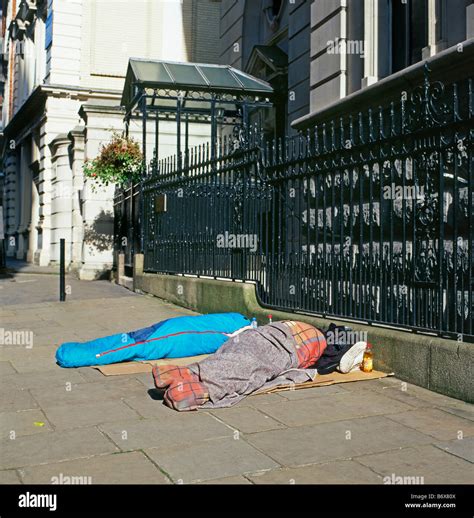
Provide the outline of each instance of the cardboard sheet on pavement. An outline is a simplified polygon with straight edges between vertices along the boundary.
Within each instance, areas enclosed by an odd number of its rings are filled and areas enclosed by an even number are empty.
[[[306,383],[283,385],[269,389],[256,392],[255,395],[279,392],[281,391],[296,390],[326,386],[341,383],[372,380],[394,375],[394,373],[386,373],[379,371],[373,371],[368,373],[358,370],[345,374],[337,372],[324,375],[317,375],[314,381],[304,382]]]

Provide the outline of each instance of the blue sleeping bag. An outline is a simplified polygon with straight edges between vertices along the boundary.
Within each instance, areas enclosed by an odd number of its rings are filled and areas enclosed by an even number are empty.
[[[233,333],[241,328],[249,325],[250,321],[242,315],[237,313],[225,313],[196,316],[188,316],[172,318],[133,332],[118,334],[82,343],[78,342],[63,343],[56,352],[56,360],[61,367],[77,367],[97,365],[102,365],[127,361],[139,361],[154,360],[164,358],[176,358],[214,353],[228,338],[227,334]]]

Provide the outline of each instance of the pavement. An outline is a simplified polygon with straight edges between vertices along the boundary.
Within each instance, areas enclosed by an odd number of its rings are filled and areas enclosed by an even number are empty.
[[[27,273],[40,274],[59,275],[59,266],[50,266],[46,267],[35,265],[35,264],[13,258],[7,258],[7,262],[6,273]]]
[[[114,333],[140,328],[162,319],[193,313],[155,298],[136,294],[105,281],[81,282],[67,276],[68,296],[66,303],[58,302],[58,276],[18,270],[0,279],[0,484],[37,483],[152,484],[253,484],[356,483],[379,484],[404,481],[429,484],[472,483],[474,476],[474,411],[472,405],[403,382],[396,377],[249,397],[233,408],[180,414],[165,407],[148,374],[106,377],[93,368],[63,369],[55,365],[55,349],[64,341],[82,341]],[[18,345],[1,345],[9,331],[24,331]]]

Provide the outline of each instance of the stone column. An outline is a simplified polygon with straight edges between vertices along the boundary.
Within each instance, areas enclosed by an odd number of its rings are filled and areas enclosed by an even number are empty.
[[[446,0],[427,0],[428,10],[428,18],[427,22],[428,36],[428,45],[423,49],[422,54],[423,59],[426,59],[434,55],[447,48],[447,29],[446,25],[447,7]]]
[[[41,266],[49,266],[51,255],[51,217],[52,181],[51,151],[44,138],[41,147],[41,153],[38,184],[38,190],[40,199],[39,204],[39,223],[38,227],[39,239],[39,244],[37,252],[35,254],[35,263]],[[49,130],[47,122],[41,126],[40,131],[46,136]]]
[[[12,257],[16,256],[17,246],[17,232],[18,228],[17,205],[17,157],[16,150],[13,149],[6,154],[5,165],[4,210],[4,219],[7,256]]]
[[[68,135],[71,145],[72,169],[72,217],[71,221],[72,225],[71,260],[71,268],[77,270],[81,268],[82,264],[82,246],[84,234],[83,216],[81,210],[81,196],[84,186],[83,163],[84,165],[84,134],[85,128],[82,126],[76,126]]]
[[[37,250],[38,244],[38,232],[37,228],[38,224],[39,208],[39,198],[38,187],[32,177],[31,182],[31,215],[29,227],[28,244],[28,249],[26,258],[27,262],[34,262],[35,258],[35,254]]]
[[[40,157],[39,180],[38,185],[40,197],[40,223],[39,227],[41,248],[37,255],[40,266],[47,266],[51,261],[55,262],[59,260],[59,240],[62,236],[67,240],[66,255],[68,262],[71,256],[71,215],[72,175],[68,148],[70,144],[68,134],[77,122],[77,115],[80,105],[79,99],[75,96],[65,96],[54,93],[48,96],[46,101],[45,116],[39,129],[40,133],[39,153]]]
[[[52,178],[51,219],[51,262],[55,263],[59,263],[59,244],[62,237],[66,242],[66,264],[70,264],[71,258],[72,228],[72,204],[73,190],[72,173],[69,156],[69,150],[70,140],[66,134],[59,134],[50,144],[52,169],[53,173]]]
[[[387,2],[379,0],[365,0],[364,5],[364,46],[365,50],[364,65],[364,76],[362,80],[362,88],[375,83],[380,79],[390,74],[390,38],[389,15]]]
[[[16,255],[16,259],[26,260],[27,258],[29,240],[28,235],[30,225],[31,217],[32,175],[30,167],[31,157],[31,140],[27,137],[22,143],[20,153],[19,184],[18,195],[19,199],[18,245]]]
[[[466,7],[466,37],[467,39],[472,38],[474,37],[474,3],[472,3]]]

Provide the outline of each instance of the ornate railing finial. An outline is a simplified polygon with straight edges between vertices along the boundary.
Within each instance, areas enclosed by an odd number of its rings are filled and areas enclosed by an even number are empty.
[[[446,97],[445,85],[440,81],[431,81],[431,76],[432,70],[426,60],[423,67],[423,83],[414,89],[410,95],[410,101],[407,113],[407,128],[410,132],[445,124],[452,119],[451,108],[452,105]]]

